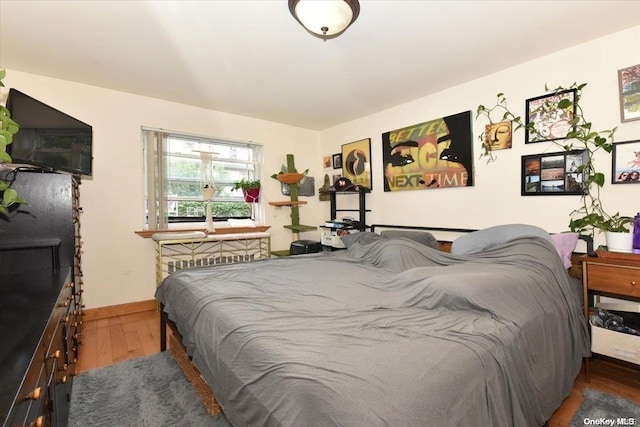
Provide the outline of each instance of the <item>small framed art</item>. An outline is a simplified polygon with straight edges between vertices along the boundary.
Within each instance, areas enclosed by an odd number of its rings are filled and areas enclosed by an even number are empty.
[[[332,167],[332,156],[330,156],[326,155],[328,156],[323,156],[323,166],[326,170],[327,169]]]
[[[618,71],[621,122],[626,122],[636,120],[640,120],[640,64],[631,66]]]
[[[526,102],[526,124],[525,143],[532,143],[565,139],[570,131],[576,129],[570,123],[574,116],[577,90],[572,89],[528,99]]]
[[[512,148],[512,122],[509,120],[491,124],[485,126],[484,143],[487,151],[499,150]]]
[[[332,161],[333,169],[338,169],[342,168],[342,153],[332,154]]]
[[[522,156],[522,175],[521,196],[542,195],[582,195],[584,186],[584,178],[583,165],[588,161],[588,153],[585,149],[561,152]]]
[[[612,184],[627,184],[640,183],[640,140],[614,143],[612,153]]]

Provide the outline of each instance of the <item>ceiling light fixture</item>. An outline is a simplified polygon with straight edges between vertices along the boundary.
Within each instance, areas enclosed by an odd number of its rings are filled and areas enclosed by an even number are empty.
[[[358,18],[360,7],[358,0],[288,0],[289,9],[294,18],[309,32],[313,35],[324,40],[335,38],[341,34]]]

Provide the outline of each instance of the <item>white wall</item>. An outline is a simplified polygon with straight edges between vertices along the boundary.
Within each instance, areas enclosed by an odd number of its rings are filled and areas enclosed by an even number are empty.
[[[474,120],[478,104],[494,105],[497,93],[504,92],[511,110],[524,118],[525,100],[545,94],[545,82],[549,87],[568,86],[575,82],[588,84],[584,90],[581,102],[587,120],[592,122],[595,130],[604,130],[618,126],[616,141],[640,139],[640,121],[620,123],[617,70],[640,63],[640,49],[631,47],[640,45],[640,26],[574,47],[449,89],[445,91],[322,131],[321,136],[321,155],[340,152],[340,144],[371,137],[372,149],[373,193],[368,198],[372,211],[368,217],[368,223],[380,223],[465,228],[480,228],[497,224],[518,222],[534,224],[553,232],[568,230],[568,214],[579,205],[579,196],[546,196],[524,197],[520,195],[521,155],[563,151],[550,143],[524,144],[524,131],[514,132],[513,149],[496,151],[497,161],[487,165],[486,158],[480,159],[480,144],[476,139],[488,122],[483,119]],[[382,133],[468,110],[473,112],[475,186],[471,187],[395,192],[383,192]],[[602,199],[607,210],[632,216],[640,210],[640,185],[610,185],[611,157],[603,154],[596,159],[598,169],[606,174],[607,183],[603,190]],[[602,236],[597,236],[596,244],[603,244]]]
[[[475,187],[387,193],[383,192],[381,133],[467,110],[475,111],[478,104],[492,105],[498,92],[505,92],[512,110],[524,115],[524,100],[544,93],[545,82],[552,86],[588,82],[582,102],[587,117],[598,130],[619,126],[617,141],[640,139],[640,121],[619,124],[617,70],[640,62],[640,50],[634,48],[640,41],[640,31],[638,27],[584,44],[384,111],[319,132],[223,113],[196,108],[150,98],[9,70],[4,81],[7,88],[14,87],[94,127],[94,176],[81,184],[83,259],[86,306],[91,308],[152,299],[155,286],[153,242],[133,233],[143,228],[142,200],[143,196],[142,157],[140,127],[146,126],[239,140],[249,140],[264,144],[265,169],[262,176],[264,201],[284,200],[278,182],[267,177],[279,169],[287,153],[295,154],[298,169],[309,168],[318,188],[325,173],[332,175],[335,171],[322,168],[322,156],[340,152],[342,144],[366,138],[372,139],[373,191],[367,199],[372,211],[367,222],[467,228],[477,228],[507,222],[524,222],[538,225],[550,231],[567,230],[569,212],[577,206],[578,196],[520,197],[520,155],[559,150],[545,143],[524,145],[522,131],[514,134],[514,149],[497,152],[498,161],[489,165],[479,158],[479,143],[474,141]],[[607,208],[631,215],[640,210],[640,186],[607,184],[602,195]],[[291,233],[281,227],[290,221],[288,208],[275,208],[264,203],[265,223],[272,226],[272,248],[286,249],[291,239]],[[329,202],[319,202],[317,196],[307,198],[308,204],[300,208],[302,224],[317,225],[329,217]],[[598,168],[610,176],[610,158],[604,155],[598,161]],[[486,123],[474,120],[474,134],[478,135]],[[318,239],[318,232],[303,233],[302,238]],[[6,102],[6,87],[0,101]]]
[[[285,125],[202,109],[135,95],[9,70],[4,81],[5,85],[0,102],[6,103],[7,88],[13,87],[43,102],[93,126],[94,156],[93,177],[84,179],[80,188],[82,208],[81,225],[83,245],[83,265],[86,307],[92,308],[152,299],[155,290],[154,245],[152,239],[144,239],[133,233],[144,228],[143,209],[143,183],[141,125],[203,135],[262,143],[265,167],[262,174],[265,224],[272,225],[272,249],[286,249],[291,241],[291,232],[281,226],[290,223],[290,208],[276,208],[265,203],[269,201],[289,199],[281,195],[279,183],[268,176],[278,171],[289,153],[294,154],[296,165],[301,171],[309,167],[311,176],[321,168],[318,132]],[[301,222],[312,225],[321,224],[318,196],[306,198],[309,203],[301,208]]]

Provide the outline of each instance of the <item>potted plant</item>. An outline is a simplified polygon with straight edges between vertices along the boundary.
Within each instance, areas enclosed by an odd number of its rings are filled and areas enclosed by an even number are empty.
[[[12,162],[12,158],[7,152],[7,146],[12,143],[13,137],[19,130],[19,126],[11,117],[10,111],[4,106],[0,105],[0,164]],[[26,204],[25,200],[21,199],[15,189],[10,188],[11,182],[7,180],[3,175],[0,179],[0,214],[7,215],[9,207],[15,204]],[[6,74],[5,70],[0,70],[0,87],[4,87],[2,80]]]
[[[257,203],[259,200],[259,196],[261,187],[261,183],[259,179],[251,180],[243,178],[241,180],[235,183],[232,189],[234,191],[238,190],[242,190],[244,195],[245,201],[251,203]]]
[[[573,220],[575,227],[578,229],[591,225],[596,229],[604,233],[608,251],[631,252],[633,247],[633,234],[629,227],[633,222],[633,218],[626,216],[622,216],[617,213],[605,218],[603,215],[592,213],[583,217]]]
[[[626,225],[632,222],[631,218],[622,216],[618,213],[611,215],[606,212],[600,199],[600,190],[605,182],[605,175],[595,169],[594,160],[595,155],[599,150],[610,154],[613,148],[614,135],[617,128],[600,131],[593,130],[592,122],[588,122],[580,105],[581,96],[586,83],[580,84],[575,83],[567,88],[563,87],[557,87],[551,91],[551,95],[575,89],[575,101],[563,97],[549,98],[558,100],[545,102],[540,108],[544,114],[564,114],[572,117],[568,123],[571,127],[567,134],[566,139],[550,141],[566,151],[584,150],[588,153],[587,158],[583,165],[579,166],[575,172],[583,174],[583,189],[580,206],[569,214],[569,227],[571,231],[589,234],[593,237],[595,231],[604,232],[608,231],[621,232],[628,231]],[[512,113],[508,107],[506,98],[503,93],[498,93],[496,104],[490,108],[483,105],[478,105],[476,118],[483,116],[489,119],[490,124],[494,125],[491,115],[496,112],[502,113],[499,121],[509,120],[516,124],[514,130],[522,129],[542,140],[546,140],[545,136],[536,128],[534,123],[525,124],[522,118]],[[478,136],[482,144],[483,156],[489,157],[489,161],[495,161],[490,145],[485,144],[484,133]],[[549,89],[545,84],[545,90],[549,93]],[[530,111],[530,115],[536,112]]]
[[[271,175],[271,178],[273,178],[284,184],[290,185],[304,182],[304,179],[308,173],[309,169],[306,169],[302,174],[296,171],[290,172],[286,165],[282,165],[280,171]]]

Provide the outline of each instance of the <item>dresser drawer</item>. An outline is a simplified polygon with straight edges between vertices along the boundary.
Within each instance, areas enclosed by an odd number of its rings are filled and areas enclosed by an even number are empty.
[[[588,278],[587,285],[589,290],[595,290],[603,292],[640,298],[640,267],[619,265],[602,264],[595,262],[590,262],[586,264],[586,273]]]

